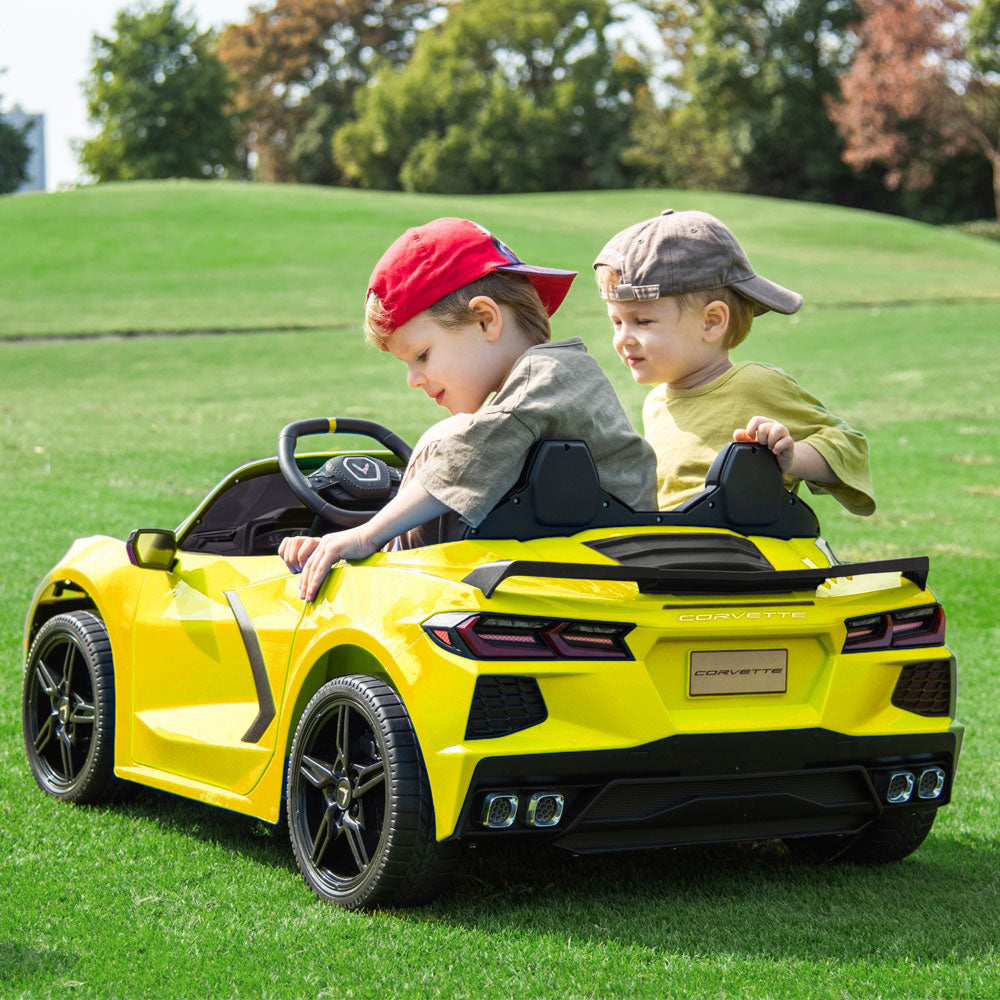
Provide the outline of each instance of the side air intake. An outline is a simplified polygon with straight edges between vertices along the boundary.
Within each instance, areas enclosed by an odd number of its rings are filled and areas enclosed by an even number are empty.
[[[536,680],[532,677],[501,675],[479,676],[476,683],[465,736],[467,740],[503,737],[543,722],[547,717],[547,710]]]

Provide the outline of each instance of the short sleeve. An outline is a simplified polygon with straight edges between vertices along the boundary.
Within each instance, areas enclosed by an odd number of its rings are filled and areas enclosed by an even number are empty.
[[[526,456],[535,439],[534,432],[509,411],[501,410],[491,412],[487,409],[476,414],[464,429],[438,441],[433,453],[415,472],[416,478],[430,494],[455,511],[472,526],[478,525],[517,480],[522,470]]]

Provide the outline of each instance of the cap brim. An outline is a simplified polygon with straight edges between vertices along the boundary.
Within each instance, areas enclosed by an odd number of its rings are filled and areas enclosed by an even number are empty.
[[[758,275],[755,275],[749,279],[733,282],[733,287],[758,305],[757,314],[771,310],[787,315],[797,312],[803,304],[803,296]]]
[[[495,270],[507,273],[519,274],[529,279],[535,288],[548,315],[553,315],[565,298],[578,272],[539,267],[522,263],[502,265]]]

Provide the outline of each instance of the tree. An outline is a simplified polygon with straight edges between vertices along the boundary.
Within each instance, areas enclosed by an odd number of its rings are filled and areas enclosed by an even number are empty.
[[[543,7],[534,0],[466,0],[453,6],[443,24],[420,34],[411,61],[402,69],[384,71],[358,95],[358,117],[335,134],[334,155],[346,178],[362,186],[453,193],[480,193],[620,186],[627,180],[619,156],[632,115],[632,94],[642,78],[638,65],[626,58],[608,38],[606,29],[615,21],[607,0],[552,0]]]
[[[146,178],[219,176],[236,166],[236,120],[231,107],[234,85],[215,53],[213,32],[199,33],[195,21],[178,13],[179,0],[169,0],[156,9],[143,6],[118,11],[110,37],[92,36],[93,67],[84,87],[90,120],[100,125],[98,136],[81,144],[80,159],[85,169],[102,181]]]
[[[853,201],[858,184],[841,162],[842,139],[825,112],[825,100],[839,94],[838,77],[850,55],[845,31],[857,15],[853,0],[655,0],[650,4],[663,34],[669,64],[676,68],[667,80],[672,95],[663,109],[648,95],[641,103],[633,143],[626,156],[647,182],[730,189],[811,200]]]
[[[995,215],[1000,222],[1000,0],[877,0],[858,0],[863,13],[854,61],[842,82],[843,100],[832,105],[831,114],[847,140],[843,159],[857,170],[876,163],[887,167],[886,184],[917,191],[930,185],[943,162],[966,150],[977,150],[988,162],[992,171]]]
[[[331,138],[335,129],[354,116],[354,92],[368,81],[378,60],[397,67],[408,60],[418,28],[438,4],[427,0],[279,0],[272,7],[255,9],[248,23],[227,26],[220,37],[219,55],[238,80],[237,105],[243,115],[243,143],[256,159],[255,175],[264,180],[336,183],[340,178],[332,156]]]
[[[27,178],[27,167],[31,154],[31,149],[25,137],[24,130],[3,119],[0,114],[0,195],[15,192]]]

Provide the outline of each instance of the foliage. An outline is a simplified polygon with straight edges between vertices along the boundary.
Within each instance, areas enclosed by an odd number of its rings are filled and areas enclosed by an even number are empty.
[[[879,162],[887,167],[886,183],[913,190],[927,190],[944,160],[963,150],[977,150],[992,168],[996,217],[1000,222],[1000,0],[859,0],[864,17],[859,26],[856,55],[842,83],[843,100],[833,105],[831,113],[846,138],[845,161],[857,169]]]
[[[31,154],[31,150],[22,129],[5,120],[0,113],[0,195],[10,193],[17,190],[27,177],[27,165]]]
[[[665,110],[650,98],[643,103],[627,158],[641,173],[645,183],[728,189],[812,200],[859,201],[861,186],[840,163],[841,139],[823,110],[825,100],[838,93],[838,75],[850,57],[844,30],[856,15],[855,0],[654,0],[652,7],[663,34],[668,59],[677,68],[669,79],[674,93]]]
[[[1000,241],[1000,222],[991,220],[977,220],[975,221],[959,224],[956,228],[962,232],[975,236],[996,241]]]
[[[627,179],[618,157],[632,114],[631,94],[641,79],[637,64],[623,55],[606,33],[614,18],[607,0],[554,0],[543,8],[534,0],[466,0],[453,6],[442,25],[420,34],[410,64],[399,70],[386,69],[358,98],[358,118],[335,134],[335,158],[347,179],[364,187],[446,192],[497,192],[621,186]]]
[[[353,117],[353,96],[356,89],[369,81],[376,60],[399,66],[409,58],[417,25],[424,23],[437,4],[430,0],[277,0],[271,8],[255,7],[248,22],[228,26],[219,38],[219,56],[239,80],[237,103],[244,115],[243,133],[246,150],[256,156],[255,176],[263,180],[335,183],[341,178],[332,158],[331,137],[336,128]]]
[[[117,12],[111,36],[92,36],[93,65],[85,85],[90,120],[101,126],[98,135],[80,145],[80,160],[87,171],[101,181],[177,177],[221,176],[236,165],[235,120],[231,111],[232,83],[215,53],[213,32],[199,32],[195,21],[186,19],[178,10],[180,0],[169,0],[158,7],[139,6]]]

